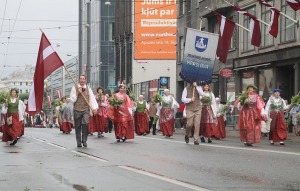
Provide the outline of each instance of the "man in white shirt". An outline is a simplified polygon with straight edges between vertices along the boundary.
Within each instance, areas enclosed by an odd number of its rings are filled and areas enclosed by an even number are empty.
[[[74,116],[75,130],[77,145],[77,147],[83,147],[81,146],[87,147],[88,126],[90,114],[90,109],[92,110],[95,115],[97,113],[98,105],[94,95],[91,89],[86,84],[86,76],[82,74],[82,75],[79,76],[79,83],[76,88],[74,85],[71,90],[70,96],[70,100],[74,105]]]
[[[187,122],[185,138],[185,142],[189,144],[189,136],[192,128],[194,127],[194,136],[193,134],[194,139],[194,143],[195,145],[199,145],[199,133],[200,129],[201,113],[202,106],[201,105],[200,97],[203,93],[202,87],[198,86],[196,82],[193,82],[193,83],[185,87],[182,93],[182,96],[181,101],[185,103],[186,103],[185,112],[186,112]]]

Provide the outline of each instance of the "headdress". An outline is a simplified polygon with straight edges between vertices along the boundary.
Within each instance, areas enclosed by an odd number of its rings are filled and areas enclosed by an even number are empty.
[[[255,85],[251,84],[249,84],[248,86],[247,84],[246,90],[247,90],[251,87],[256,90],[258,89]]]
[[[273,89],[273,93],[278,92],[280,93],[282,90],[278,88],[277,89]]]
[[[169,89],[164,89],[164,92],[168,92],[166,91],[170,92]]]

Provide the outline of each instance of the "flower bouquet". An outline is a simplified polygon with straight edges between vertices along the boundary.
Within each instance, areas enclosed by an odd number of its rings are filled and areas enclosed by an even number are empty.
[[[248,95],[248,91],[243,91],[245,92],[241,93],[238,99],[239,99],[241,105],[245,105],[250,103],[251,101]]]
[[[229,110],[230,106],[230,101],[233,95],[233,94],[234,93],[230,94],[225,105],[223,106],[220,112],[221,115],[225,115],[228,110]]]
[[[160,94],[156,93],[153,95],[153,99],[155,103],[161,103],[162,101],[162,96]]]
[[[7,103],[7,102],[9,98],[10,97],[8,92],[0,92],[0,104],[2,104]]]
[[[291,103],[292,105],[296,105],[300,103],[300,90],[297,95],[293,96],[291,99]]]
[[[60,100],[53,100],[51,103],[53,107],[54,105],[55,109],[57,106],[61,106],[62,104]]]
[[[123,100],[118,99],[113,95],[108,101],[110,105],[114,107],[118,107],[122,105],[123,104]]]
[[[211,99],[209,96],[204,96],[201,98],[201,102],[205,105],[210,105],[212,100]]]

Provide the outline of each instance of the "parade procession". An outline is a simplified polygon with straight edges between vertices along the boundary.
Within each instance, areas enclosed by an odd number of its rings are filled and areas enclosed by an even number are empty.
[[[0,159],[0,190],[10,191],[19,190],[75,190],[79,191],[102,190],[199,190],[203,191],[216,190],[284,190],[295,191],[300,190],[300,157],[300,0],[82,0],[66,0],[56,4],[49,0],[33,1],[0,1],[0,111]]]

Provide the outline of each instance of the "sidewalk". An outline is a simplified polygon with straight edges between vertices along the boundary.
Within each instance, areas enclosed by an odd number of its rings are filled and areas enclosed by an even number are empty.
[[[233,130],[232,127],[226,127],[226,136],[229,137],[239,137],[239,130]],[[297,136],[293,133],[288,133],[287,138],[288,142],[289,141],[300,143],[300,136]],[[180,134],[184,135],[185,133],[185,129],[179,129],[178,127],[175,131],[175,134]]]

